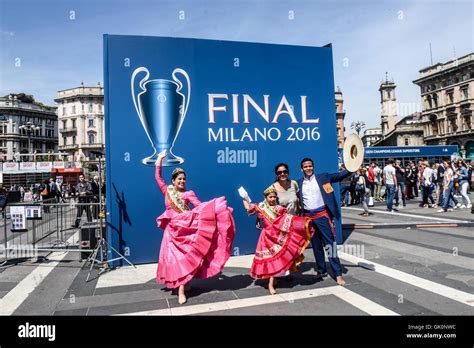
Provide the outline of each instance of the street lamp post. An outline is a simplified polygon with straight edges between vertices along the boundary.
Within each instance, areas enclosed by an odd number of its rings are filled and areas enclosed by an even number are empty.
[[[29,121],[27,123],[20,126],[19,125],[19,129],[23,129],[26,131],[28,138],[28,153],[29,155],[32,151],[31,150],[31,133],[42,128]],[[28,155],[28,161],[29,159],[30,155],[29,157]]]
[[[365,122],[361,121],[356,121],[351,123],[351,129],[356,129],[354,130],[358,133],[356,134],[359,135],[360,131],[364,128],[366,127]]]

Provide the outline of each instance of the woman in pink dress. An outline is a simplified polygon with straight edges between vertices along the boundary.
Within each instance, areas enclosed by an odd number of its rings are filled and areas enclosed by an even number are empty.
[[[180,304],[186,303],[185,291],[189,282],[193,278],[210,278],[220,273],[229,257],[235,232],[235,226],[232,214],[232,208],[228,207],[225,197],[220,197],[207,202],[200,202],[193,191],[186,191],[186,175],[183,169],[178,168],[173,171],[172,178],[172,185],[167,185],[161,175],[161,165],[166,152],[160,153],[156,162],[156,172],[155,176],[159,187],[165,197],[166,211],[157,218],[157,225],[164,230],[160,251],[157,273],[157,282],[173,289],[179,288],[178,293],[178,299]],[[189,204],[193,204],[194,208],[190,209]]]
[[[272,295],[276,293],[276,282],[275,277],[283,275],[288,271],[293,272],[298,269],[304,257],[303,252],[309,243],[314,232],[310,219],[306,217],[301,217],[288,214],[286,208],[282,207],[277,204],[277,192],[274,187],[270,187],[264,192],[265,200],[258,204],[250,204],[244,199],[243,201],[249,215],[258,214],[258,218],[263,219],[264,226],[260,235],[250,273],[253,278],[262,279],[269,279],[269,290]]]

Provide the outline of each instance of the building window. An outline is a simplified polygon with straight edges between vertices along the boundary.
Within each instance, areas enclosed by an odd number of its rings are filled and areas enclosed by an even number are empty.
[[[471,128],[471,119],[470,115],[468,115],[464,117],[464,122],[465,126],[464,130],[470,130]]]
[[[390,91],[388,90],[386,91],[387,99],[390,99],[391,95],[390,97]]]
[[[466,87],[462,89],[462,94],[463,100],[468,99],[469,97],[469,95],[468,88]]]
[[[102,105],[100,104],[98,104],[98,111],[101,112],[102,112]]]
[[[453,98],[454,94],[453,91],[449,91],[448,93],[447,91],[447,103],[451,104],[452,103],[454,102],[454,96]]]
[[[66,115],[66,107],[62,107],[62,114],[63,116]]]
[[[407,138],[405,138],[404,141],[405,146],[408,146],[409,144],[409,139]]]
[[[428,96],[427,99],[428,104],[428,108],[431,109],[432,107],[432,100],[431,96]]]
[[[434,108],[437,108],[438,106],[438,99],[437,94],[434,94],[433,96]]]
[[[88,112],[91,113],[93,112],[93,106],[90,102],[90,104],[88,104]]]
[[[89,133],[88,136],[89,144],[95,144],[95,135],[93,133]]]
[[[88,126],[90,127],[94,127],[94,118],[89,118],[88,121]]]
[[[456,132],[458,128],[457,125],[456,121],[454,118],[451,122],[451,130],[452,132]]]
[[[66,146],[67,144],[67,137],[63,137],[63,145]]]
[[[72,107],[72,114],[76,114],[76,107],[74,104]]]
[[[66,129],[67,127],[67,120],[63,120],[62,123],[63,123],[63,127],[61,128]]]
[[[76,145],[76,136],[72,136],[72,145]]]
[[[76,119],[72,119],[72,128],[76,128]]]

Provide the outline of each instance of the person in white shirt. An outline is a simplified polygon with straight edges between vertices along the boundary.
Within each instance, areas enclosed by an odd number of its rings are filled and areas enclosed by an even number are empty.
[[[431,193],[435,189],[434,178],[435,178],[433,170],[430,168],[428,160],[421,163],[422,177],[420,188],[422,192],[422,205],[424,208],[431,207],[436,207],[434,200]],[[430,206],[428,200],[432,201]]]
[[[455,203],[453,195],[454,185],[454,170],[453,172],[451,161],[444,161],[445,172],[444,175],[444,181],[443,190],[444,188],[443,197],[443,202],[442,209],[438,210],[438,212],[443,212],[454,211],[450,206],[450,201],[453,201],[455,207]]]
[[[383,179],[386,189],[386,194],[387,192],[386,199],[387,209],[390,213],[394,211],[393,206],[393,202],[395,191],[397,184],[396,171],[392,164],[394,163],[393,159],[389,159],[386,165],[383,170]]]
[[[376,163],[374,169],[374,175],[375,179],[374,180],[375,184],[375,188],[374,199],[378,201],[382,201],[381,191],[382,185],[382,170],[379,166],[378,163]]]
[[[337,253],[336,233],[333,219],[340,218],[340,208],[337,202],[332,185],[332,183],[339,182],[352,174],[346,169],[336,173],[326,173],[314,174],[314,167],[312,159],[308,158],[304,158],[301,162],[301,168],[305,177],[298,180],[298,186],[300,187],[299,196],[304,215],[310,218],[315,229],[315,233],[312,239],[313,252],[315,257],[316,264],[317,278],[320,279],[327,275],[325,257],[325,251],[327,252],[327,256],[337,283],[342,286],[346,283],[342,276],[342,268]]]

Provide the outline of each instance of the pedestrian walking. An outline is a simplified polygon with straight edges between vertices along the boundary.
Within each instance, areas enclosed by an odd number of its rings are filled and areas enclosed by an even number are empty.
[[[367,172],[365,168],[361,168],[358,172],[359,176],[358,181],[356,186],[356,190],[360,192],[362,205],[363,205],[364,213],[363,211],[362,216],[369,216],[369,205],[368,207],[370,196],[371,198],[371,191],[369,186],[368,185],[368,181]]]
[[[461,187],[461,191],[462,201],[463,203],[460,208],[465,208],[470,209],[472,206],[471,201],[467,193],[467,192],[469,184],[468,178],[469,180],[469,175],[467,167],[467,165],[464,161],[460,160],[458,162],[458,168],[459,183]]]
[[[379,163],[375,163],[374,172],[375,180],[374,178],[375,184],[375,200],[379,201],[383,201],[382,194],[381,194],[383,183],[383,171],[378,164]]]
[[[393,159],[389,159],[386,165],[383,170],[383,179],[386,189],[386,200],[387,210],[390,212],[394,212],[393,203],[395,192],[397,185],[396,171],[393,165],[394,163]]]

